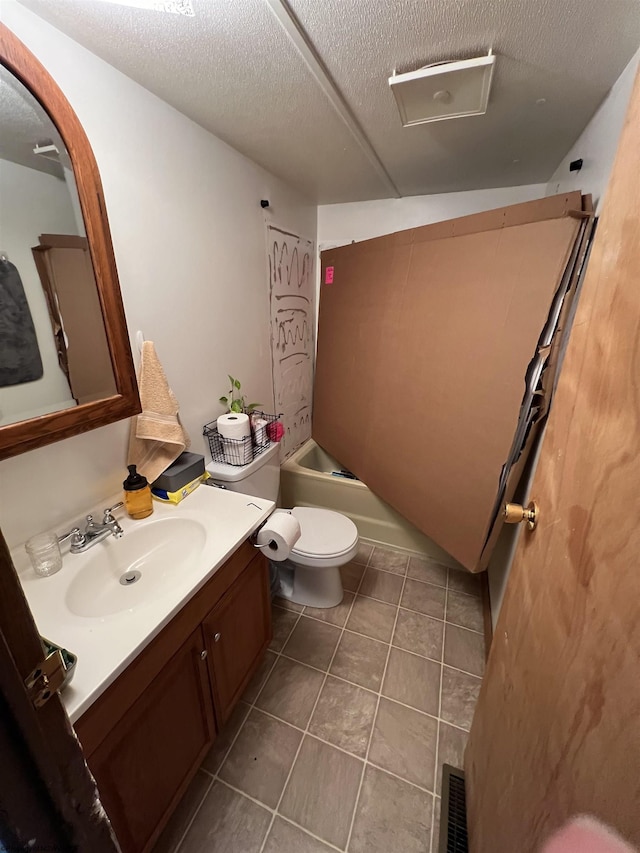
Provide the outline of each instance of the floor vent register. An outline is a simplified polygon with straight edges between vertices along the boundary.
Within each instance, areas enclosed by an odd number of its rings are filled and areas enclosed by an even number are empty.
[[[468,853],[468,843],[466,813],[465,778],[463,771],[447,764],[443,764],[441,815],[440,835],[438,853]]]

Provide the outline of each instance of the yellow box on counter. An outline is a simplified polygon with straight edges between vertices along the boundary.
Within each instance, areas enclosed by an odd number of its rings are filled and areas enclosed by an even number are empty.
[[[162,489],[152,488],[152,496],[157,500],[166,503],[178,504],[198,487],[203,482],[210,478],[209,473],[205,471],[205,473],[197,477],[175,492],[169,492]]]

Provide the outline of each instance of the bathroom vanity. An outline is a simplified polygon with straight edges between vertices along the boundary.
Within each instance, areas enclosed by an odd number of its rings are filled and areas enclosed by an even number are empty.
[[[99,789],[100,796],[124,853],[150,851],[202,760],[256,670],[271,639],[271,614],[267,560],[247,538],[272,511],[273,502],[202,486],[177,506],[154,503],[155,514],[141,522],[122,519],[123,539],[107,538],[82,555],[66,554],[62,570],[50,578],[36,578],[26,565],[20,576],[40,631],[79,655],[74,682],[61,694]],[[132,586],[121,583],[136,567],[142,577]]]
[[[272,636],[267,560],[246,541],[74,725],[99,789],[101,800],[110,818],[123,851],[147,851],[153,843],[257,667]]]

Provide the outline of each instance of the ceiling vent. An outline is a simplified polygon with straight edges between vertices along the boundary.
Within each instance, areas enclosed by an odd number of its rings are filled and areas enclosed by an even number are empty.
[[[388,82],[395,97],[404,127],[430,122],[467,116],[484,114],[487,108],[495,60],[495,56],[490,50],[489,55],[462,61],[447,61],[430,65],[415,71],[391,76]]]

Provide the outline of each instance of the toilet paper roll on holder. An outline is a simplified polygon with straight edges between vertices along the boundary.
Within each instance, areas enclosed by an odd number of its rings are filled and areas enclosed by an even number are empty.
[[[257,538],[259,533],[269,520],[267,517],[259,526],[254,532],[251,537],[252,541],[253,547],[258,549],[271,548],[273,551],[277,546],[273,539],[268,542],[260,544],[257,543]],[[283,510],[283,512],[288,512],[286,513],[291,514],[291,510]]]

